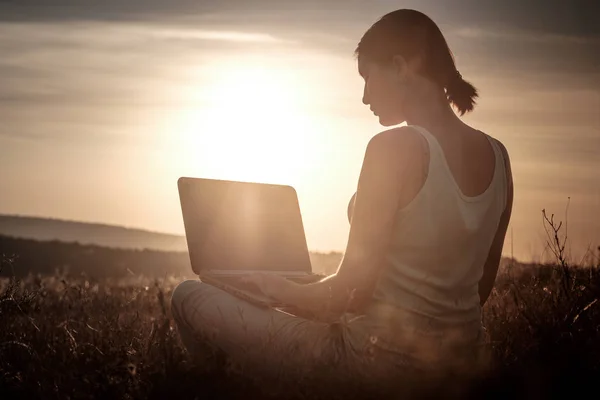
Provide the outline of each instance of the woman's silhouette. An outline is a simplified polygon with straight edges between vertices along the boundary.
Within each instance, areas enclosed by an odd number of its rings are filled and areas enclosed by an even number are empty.
[[[386,127],[406,122],[406,126],[389,129],[374,136],[367,147],[355,195],[349,205],[350,234],[344,257],[336,273],[314,284],[300,285],[274,275],[256,274],[247,278],[267,295],[319,317],[316,321],[271,309],[262,309],[197,280],[180,283],[172,295],[172,308],[183,342],[192,353],[200,341],[208,341],[233,357],[268,371],[295,370],[307,371],[317,363],[336,363],[339,373],[395,378],[401,371],[471,366],[484,342],[481,309],[492,290],[511,213],[513,196],[512,176],[507,151],[499,141],[464,123],[452,109],[452,105],[461,115],[473,110],[478,91],[457,71],[453,56],[439,28],[429,17],[417,11],[402,9],[386,14],[364,34],[356,50],[359,73],[365,82],[362,100]]]

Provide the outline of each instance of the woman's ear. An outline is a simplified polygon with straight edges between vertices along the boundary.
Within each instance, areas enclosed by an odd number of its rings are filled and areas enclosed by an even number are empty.
[[[395,55],[392,59],[392,63],[394,70],[395,74],[402,80],[406,79],[410,74],[415,74],[420,71],[423,60],[422,55],[415,55],[408,62],[402,55]]]
[[[408,64],[403,56],[399,55],[394,55],[392,59],[392,66],[394,70],[394,74],[399,78],[402,80],[405,78],[408,72]]]

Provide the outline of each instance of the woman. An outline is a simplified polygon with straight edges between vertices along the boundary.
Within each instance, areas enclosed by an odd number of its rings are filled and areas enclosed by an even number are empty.
[[[304,318],[271,309],[261,309],[198,281],[184,281],[173,292],[172,307],[184,344],[191,350],[202,340],[208,340],[231,355],[272,371],[282,371],[281,366],[287,363],[290,369],[335,362],[349,373],[365,371],[392,378],[401,370],[466,366],[483,342],[481,308],[492,290],[511,213],[513,195],[512,176],[507,151],[500,142],[461,121],[450,106],[462,115],[473,110],[478,91],[457,72],[452,54],[440,30],[432,20],[418,11],[403,9],[386,14],[364,34],[357,47],[358,70],[365,83],[362,100],[386,127],[406,122],[406,126],[385,130],[372,138],[367,147],[357,188],[348,210],[351,224],[347,248],[337,272],[317,283],[300,285],[275,275],[257,274],[246,279],[272,298],[318,316],[319,320]]]

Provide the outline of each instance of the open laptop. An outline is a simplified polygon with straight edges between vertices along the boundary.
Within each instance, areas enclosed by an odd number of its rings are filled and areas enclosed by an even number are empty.
[[[192,269],[202,281],[220,288],[236,296],[259,305],[271,307],[285,306],[262,294],[254,287],[242,284],[241,279],[245,274],[259,271],[275,273],[300,283],[316,282],[325,275],[313,274],[296,191],[292,186],[284,185],[185,177],[178,179],[178,188],[190,260]]]

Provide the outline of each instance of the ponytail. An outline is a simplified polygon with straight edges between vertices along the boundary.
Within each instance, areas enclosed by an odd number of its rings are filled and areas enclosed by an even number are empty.
[[[449,102],[451,104],[457,109],[461,116],[473,110],[476,103],[474,99],[478,97],[478,91],[472,84],[464,80],[459,72],[456,69],[453,74],[451,74],[445,86],[446,95]]]

